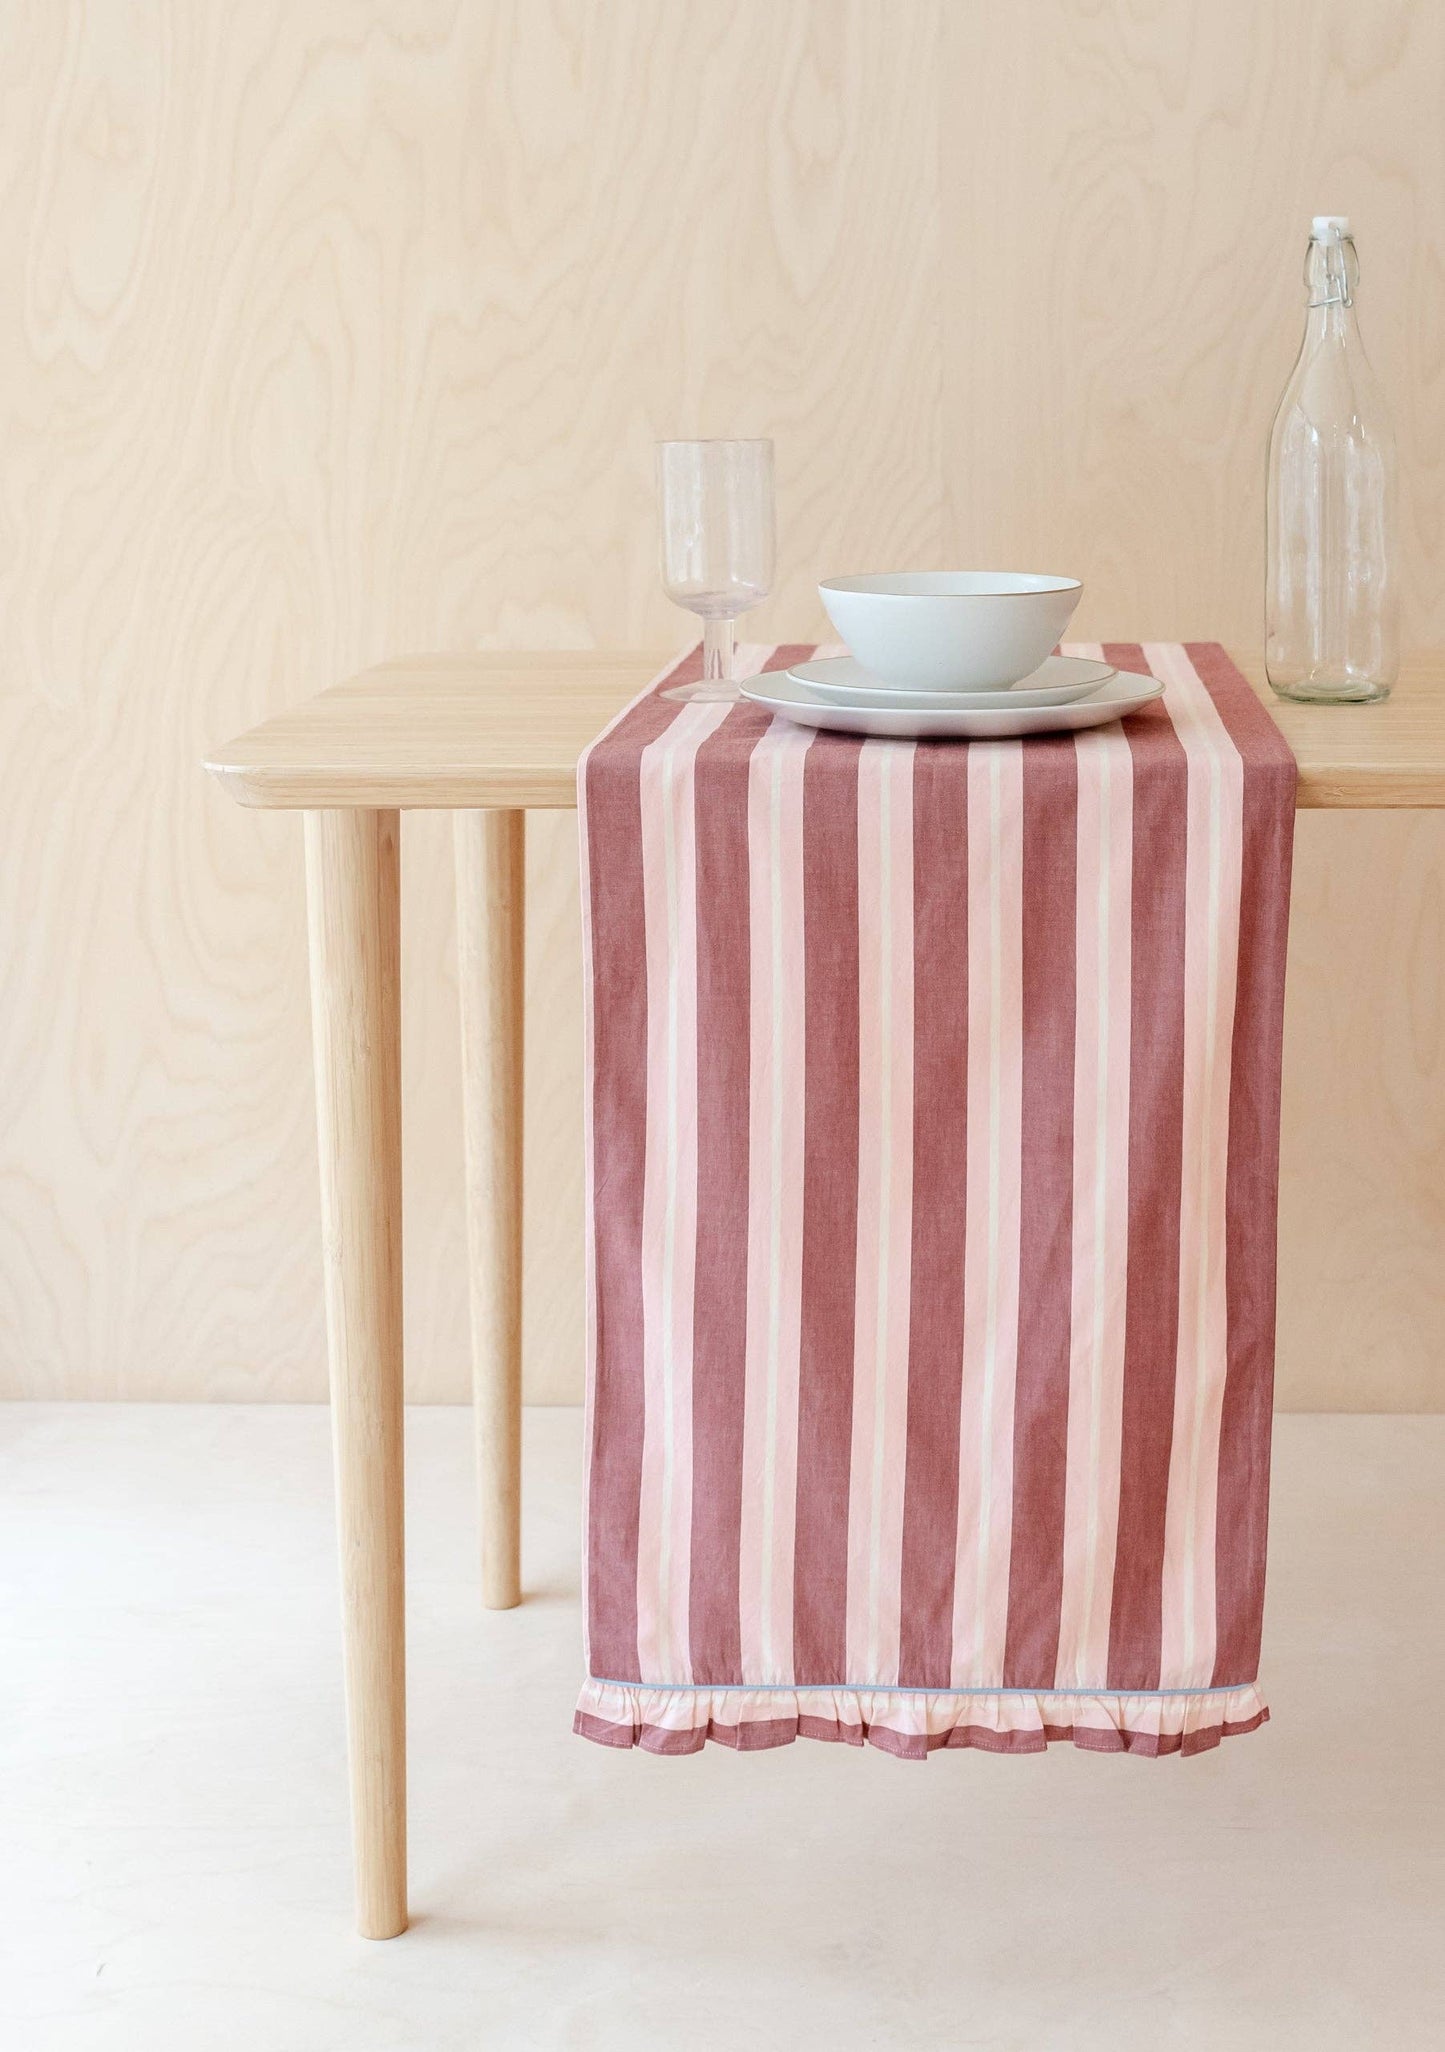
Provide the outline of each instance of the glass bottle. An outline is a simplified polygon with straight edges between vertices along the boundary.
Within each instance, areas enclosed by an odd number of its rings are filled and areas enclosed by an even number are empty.
[[[1355,309],[1358,262],[1347,216],[1315,216],[1305,263],[1308,309],[1303,343],[1274,420],[1269,446],[1267,507],[1266,671],[1274,691],[1287,698],[1328,703],[1386,698],[1398,671],[1395,518],[1396,459],[1393,432],[1377,382],[1363,351]]]

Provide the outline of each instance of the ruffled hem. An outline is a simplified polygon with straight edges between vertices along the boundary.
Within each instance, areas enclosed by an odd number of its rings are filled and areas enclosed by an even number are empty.
[[[1161,1693],[874,1690],[833,1688],[651,1687],[588,1678],[581,1691],[573,1731],[595,1743],[668,1755],[697,1753],[709,1741],[741,1751],[764,1750],[806,1739],[860,1746],[867,1743],[901,1758],[922,1759],[938,1749],[972,1749],[1004,1753],[1038,1753],[1052,1743],[1069,1742],[1084,1750],[1144,1755],[1193,1754],[1213,1749],[1224,1738],[1250,1733],[1267,1721],[1270,1712],[1256,1686]]]

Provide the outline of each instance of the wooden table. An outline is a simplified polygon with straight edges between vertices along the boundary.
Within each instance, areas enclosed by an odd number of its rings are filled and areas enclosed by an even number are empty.
[[[430,807],[454,812],[469,1260],[485,1603],[503,1609],[519,1602],[523,815],[528,808],[572,808],[580,751],[662,665],[657,654],[418,656],[375,667],[217,749],[206,765],[240,804],[304,811],[326,1298],[343,1588],[345,1670],[359,1929],[368,1937],[391,1937],[406,1927],[399,979],[399,812]],[[1445,804],[1445,658],[1409,662],[1386,706],[1317,708],[1282,704],[1263,685],[1259,660],[1239,655],[1299,761],[1301,807],[1433,807]]]

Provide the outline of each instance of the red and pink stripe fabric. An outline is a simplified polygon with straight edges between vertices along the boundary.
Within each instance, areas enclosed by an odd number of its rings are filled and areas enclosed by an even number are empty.
[[[1031,1752],[1058,1738],[1103,1751],[1192,1752],[1256,1727],[1270,1435],[1280,1052],[1296,766],[1253,691],[1217,646],[1160,644],[1078,649],[1163,679],[1165,696],[1121,726],[1021,743],[916,744],[807,732],[744,704],[672,704],[659,686],[698,672],[694,653],[625,710],[579,766],[588,1012],[588,1669],[575,1729],[602,1743],[684,1753],[711,1739],[750,1749],[809,1735],[920,1756],[943,1746]],[[753,670],[812,653],[786,646],[745,652]]]

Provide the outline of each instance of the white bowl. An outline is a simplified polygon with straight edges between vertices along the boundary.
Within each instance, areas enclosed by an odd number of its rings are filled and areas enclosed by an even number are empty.
[[[832,623],[861,665],[887,684],[919,690],[960,691],[996,689],[1017,681],[1037,669],[1053,650],[1076,608],[1083,587],[1079,580],[1049,575],[976,571],[875,574],[831,579],[819,584],[820,597]]]

